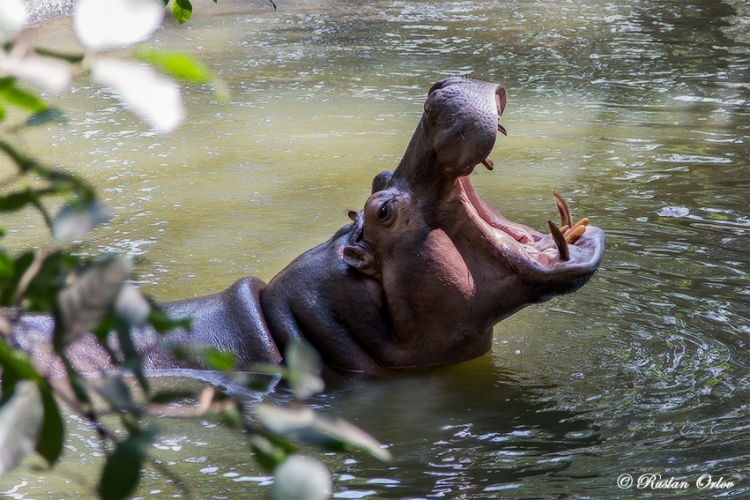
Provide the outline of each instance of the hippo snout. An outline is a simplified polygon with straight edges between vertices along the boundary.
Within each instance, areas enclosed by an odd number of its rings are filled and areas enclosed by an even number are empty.
[[[503,86],[497,84],[475,80],[454,77],[438,81],[430,90],[424,106],[425,134],[430,138],[434,156],[439,159],[438,167],[453,178],[463,175],[468,175],[477,164],[489,162],[488,156],[494,146],[498,130],[506,134],[504,127],[499,126],[498,121],[507,103],[507,95]],[[487,168],[491,168],[490,161]]]

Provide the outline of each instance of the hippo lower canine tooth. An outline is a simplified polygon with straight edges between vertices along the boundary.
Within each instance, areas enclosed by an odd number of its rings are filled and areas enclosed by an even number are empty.
[[[559,228],[550,220],[548,220],[547,223],[554,240],[559,252],[559,257],[561,261],[569,261],[569,253],[568,244],[565,238]]]
[[[567,226],[569,229],[572,225],[572,217],[570,209],[565,199],[557,192],[553,190],[553,194],[561,219],[561,226]]]

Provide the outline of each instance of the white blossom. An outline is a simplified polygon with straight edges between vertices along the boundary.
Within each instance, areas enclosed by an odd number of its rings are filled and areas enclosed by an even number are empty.
[[[30,83],[50,92],[57,93],[67,88],[72,79],[71,65],[62,60],[38,56],[30,52],[27,48],[17,47],[8,56],[0,51],[0,75],[13,75],[25,82]]]
[[[79,42],[86,48],[98,51],[126,47],[145,40],[160,27],[164,14],[164,3],[158,0],[78,0],[73,14],[73,27]]]
[[[13,39],[18,32],[25,26],[28,16],[23,0],[0,0],[0,44],[3,44]]]
[[[160,75],[152,68],[136,62],[111,58],[102,57],[94,60],[92,64],[92,76],[100,84],[112,87],[118,92],[121,99],[131,110],[135,114],[148,124],[162,133],[168,134],[178,128],[185,118],[186,114],[179,87],[174,81]]]

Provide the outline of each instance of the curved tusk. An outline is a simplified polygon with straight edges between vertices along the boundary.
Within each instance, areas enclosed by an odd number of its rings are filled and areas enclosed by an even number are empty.
[[[564,198],[557,192],[553,190],[553,194],[561,219],[561,226],[568,226],[570,229],[573,225],[572,220],[572,216],[568,205]]]
[[[488,157],[482,161],[482,163],[489,171],[493,170],[494,166],[494,162]]]
[[[556,225],[549,219],[547,222],[552,235],[559,252],[559,256],[561,261],[567,261],[569,258],[569,254],[568,245],[565,238]]]

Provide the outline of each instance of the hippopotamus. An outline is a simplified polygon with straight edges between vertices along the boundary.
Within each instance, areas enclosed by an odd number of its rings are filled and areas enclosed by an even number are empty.
[[[494,325],[525,306],[576,291],[590,279],[602,261],[606,234],[585,219],[574,225],[566,201],[555,192],[562,227],[548,221],[549,235],[505,218],[477,193],[469,176],[480,163],[492,170],[490,155],[499,133],[507,134],[499,121],[508,101],[503,85],[456,76],[436,82],[429,90],[421,119],[397,168],[377,175],[362,210],[349,212],[350,221],[325,242],[297,257],[267,284],[255,277],[243,277],[218,294],[162,304],[171,316],[192,318],[192,327],[161,336],[148,328],[137,329],[133,335],[146,369],[193,367],[189,362],[173,357],[163,344],[212,346],[235,353],[240,370],[255,363],[282,363],[286,346],[295,339],[305,339],[317,349],[325,365],[338,371],[371,374],[456,363],[481,356],[491,349]],[[29,316],[16,329],[14,343],[34,352],[51,331]],[[84,341],[82,347],[71,347],[71,357],[80,370],[89,371],[109,357],[95,341]]]

